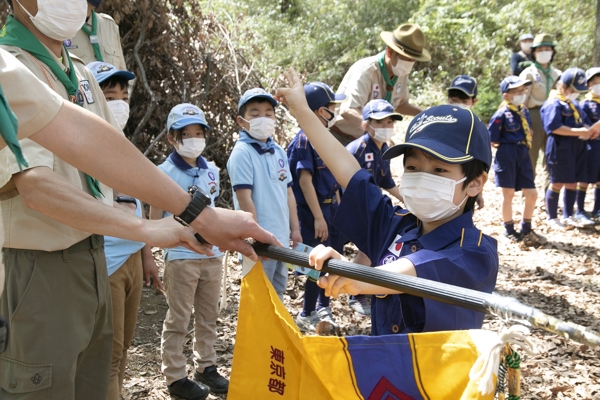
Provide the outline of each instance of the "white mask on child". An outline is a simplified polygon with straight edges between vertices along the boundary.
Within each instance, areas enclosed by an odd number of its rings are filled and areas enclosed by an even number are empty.
[[[571,101],[577,100],[580,94],[579,92],[575,92],[570,94],[566,97]]]
[[[532,46],[532,42],[522,42],[520,45],[521,48],[524,53],[529,54],[531,50]]]
[[[320,116],[326,121],[327,125],[326,124],[328,130],[329,129],[334,126],[334,125],[336,121],[336,117],[337,117],[336,113],[328,109],[326,109],[330,114],[331,118],[329,119],[325,119],[327,118]]]
[[[415,62],[416,61],[409,61],[398,59],[396,65],[392,66],[392,70],[394,75],[400,77],[402,77],[408,75],[412,69]]]
[[[392,128],[375,128],[371,127],[374,131],[373,139],[379,142],[385,143],[391,139],[394,133],[394,129]]]
[[[542,51],[537,53],[536,52],[535,57],[536,61],[540,64],[546,64],[550,62],[553,54],[553,51]]]
[[[526,95],[524,94],[520,94],[522,95],[517,95],[513,96],[512,100],[510,101],[513,105],[518,106],[522,105],[525,101],[526,99]]]
[[[128,120],[130,112],[130,108],[128,103],[122,100],[114,100],[112,101],[108,101],[108,105],[112,112],[121,129],[124,129]]]
[[[453,199],[456,185],[465,181],[466,177],[457,181],[453,179],[422,172],[409,172],[403,174],[399,190],[403,198],[404,203],[409,211],[423,222],[428,222],[446,219],[456,213],[464,203],[468,197],[467,195],[459,205],[453,204]]]
[[[265,117],[259,117],[248,120],[243,119],[250,124],[248,132],[254,139],[259,140],[264,140],[268,138],[273,135],[275,128],[275,120],[271,118]]]
[[[37,0],[38,11],[34,17],[18,0],[15,0],[29,17],[33,24],[41,33],[50,38],[61,42],[71,38],[79,31],[84,24],[87,17],[88,4],[86,0]]]
[[[590,92],[595,96],[600,96],[600,84],[595,84],[590,88]]]
[[[177,151],[182,157],[193,159],[197,158],[203,151],[205,147],[205,138],[194,137],[192,138],[184,138]]]

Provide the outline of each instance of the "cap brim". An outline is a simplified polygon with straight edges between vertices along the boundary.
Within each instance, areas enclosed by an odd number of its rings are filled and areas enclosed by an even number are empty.
[[[244,105],[246,104],[250,101],[259,98],[263,98],[269,100],[275,109],[276,108],[278,104],[276,100],[273,97],[262,94],[256,94],[258,95],[253,95],[246,99],[245,99],[244,103],[243,103],[238,106],[238,110]]]
[[[460,87],[453,86],[448,88],[448,92],[450,90],[458,90],[466,94],[467,96],[472,97],[474,96],[474,93],[470,93],[465,90],[464,88]]]
[[[402,115],[398,113],[380,112],[378,113],[374,113],[369,116],[369,119],[380,120],[390,117],[394,120],[398,121],[402,121],[403,120],[403,116]]]
[[[107,75],[102,78],[102,80],[99,80],[98,83],[101,83],[110,78],[116,76],[120,76],[124,78],[129,81],[130,80],[136,79],[136,75],[131,72],[123,70],[116,70],[116,71],[108,73]]]
[[[189,125],[196,124],[198,124],[204,127],[208,130],[210,130],[210,127],[202,120],[198,118],[192,117],[189,117],[182,119],[173,124],[168,128],[173,129],[181,129]]]
[[[389,148],[388,150],[383,153],[382,157],[385,161],[401,155],[408,149],[412,148],[421,150],[444,162],[451,164],[462,164],[474,159],[473,156],[464,153],[454,148],[431,139],[425,138],[420,138],[407,143],[399,144]]]
[[[385,43],[391,48],[398,53],[402,55],[413,59],[419,61],[426,62],[431,60],[430,52],[424,48],[422,51],[421,56],[413,53],[407,52],[395,44],[393,32],[387,31],[381,31],[380,36]]]
[[[329,103],[341,103],[347,99],[347,97],[345,94],[339,93],[341,94],[335,93],[334,96],[334,100]]]
[[[518,88],[522,86],[528,86],[532,85],[532,81],[528,80],[526,80],[516,84],[509,84],[507,90]]]

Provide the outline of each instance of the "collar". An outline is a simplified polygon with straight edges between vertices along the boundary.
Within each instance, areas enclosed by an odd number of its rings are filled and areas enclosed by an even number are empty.
[[[246,131],[242,130],[239,133],[240,137],[239,141],[241,142],[250,144],[257,152],[260,156],[267,153],[274,154],[275,150],[275,143],[272,137],[269,137],[266,142],[262,142],[252,138]]]
[[[194,168],[184,161],[180,155],[175,150],[170,154],[169,158],[174,165],[178,168],[184,171]],[[205,160],[202,156],[198,156],[197,161],[197,168],[202,169],[207,169],[208,167]]]
[[[423,248],[428,250],[437,251],[447,247],[463,235],[463,229],[475,228],[473,221],[473,212],[469,211],[447,222],[425,235],[420,236],[421,224],[419,224],[405,233],[398,242],[407,242],[412,240],[416,240],[421,244]]]

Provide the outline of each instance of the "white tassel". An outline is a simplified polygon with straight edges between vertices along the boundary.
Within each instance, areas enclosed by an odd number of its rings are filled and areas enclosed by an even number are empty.
[[[480,355],[470,370],[469,377],[471,381],[479,381],[478,389],[484,396],[490,394],[495,390],[493,377],[498,375],[498,371],[502,354],[506,343],[517,345],[529,355],[537,354],[537,350],[535,346],[526,335],[529,335],[529,329],[520,325],[514,325],[508,329],[504,330],[497,336],[495,341],[486,344],[487,348],[481,350]]]

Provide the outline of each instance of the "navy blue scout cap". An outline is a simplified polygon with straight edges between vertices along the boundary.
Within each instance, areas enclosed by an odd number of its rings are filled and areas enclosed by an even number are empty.
[[[587,82],[584,71],[579,68],[570,68],[565,71],[562,74],[559,78],[559,80],[573,87],[578,91],[586,91],[588,90],[587,86]]]
[[[187,103],[183,103],[174,107],[170,112],[167,119],[167,132],[171,129],[181,129],[192,124],[199,124],[209,130],[210,128],[207,123],[203,112],[195,105]]]
[[[448,90],[459,90],[463,92],[468,96],[474,98],[477,96],[477,83],[476,79],[470,76],[466,75],[459,75],[454,78]]]
[[[418,114],[411,122],[408,128],[405,143],[396,145],[388,149],[382,156],[384,160],[390,159],[400,155],[410,148],[420,149],[445,162],[452,164],[462,164],[475,159],[484,163],[489,171],[492,159],[490,139],[486,126],[471,111],[450,105],[443,105],[433,107]]]
[[[363,108],[362,114],[364,122],[370,119],[380,120],[390,116],[393,120],[400,121],[403,119],[401,114],[395,112],[393,107],[388,101],[381,99],[375,99],[368,102]]]
[[[136,76],[132,72],[124,70],[119,70],[114,66],[110,63],[98,61],[94,61],[86,65],[92,71],[98,83],[101,83],[109,78],[113,76],[121,76],[128,80],[133,80]]]
[[[273,96],[261,88],[252,88],[254,89],[247,90],[241,97],[238,103],[238,113],[243,105],[244,105],[249,101],[256,98],[264,98],[270,101],[274,108],[277,107],[277,101],[273,97]]]
[[[600,67],[592,67],[585,72],[586,81],[589,83],[590,80],[595,76],[600,74]]]
[[[331,103],[340,103],[346,99],[346,94],[335,94],[331,88],[327,84],[320,82],[309,82],[304,87],[305,93],[308,104],[311,110],[315,111],[322,107],[329,105]]]
[[[505,78],[501,81],[500,85],[500,89],[501,93],[506,93],[508,90],[516,88],[523,86],[528,86],[532,84],[532,82],[528,80],[521,79],[520,77],[513,75]]]

